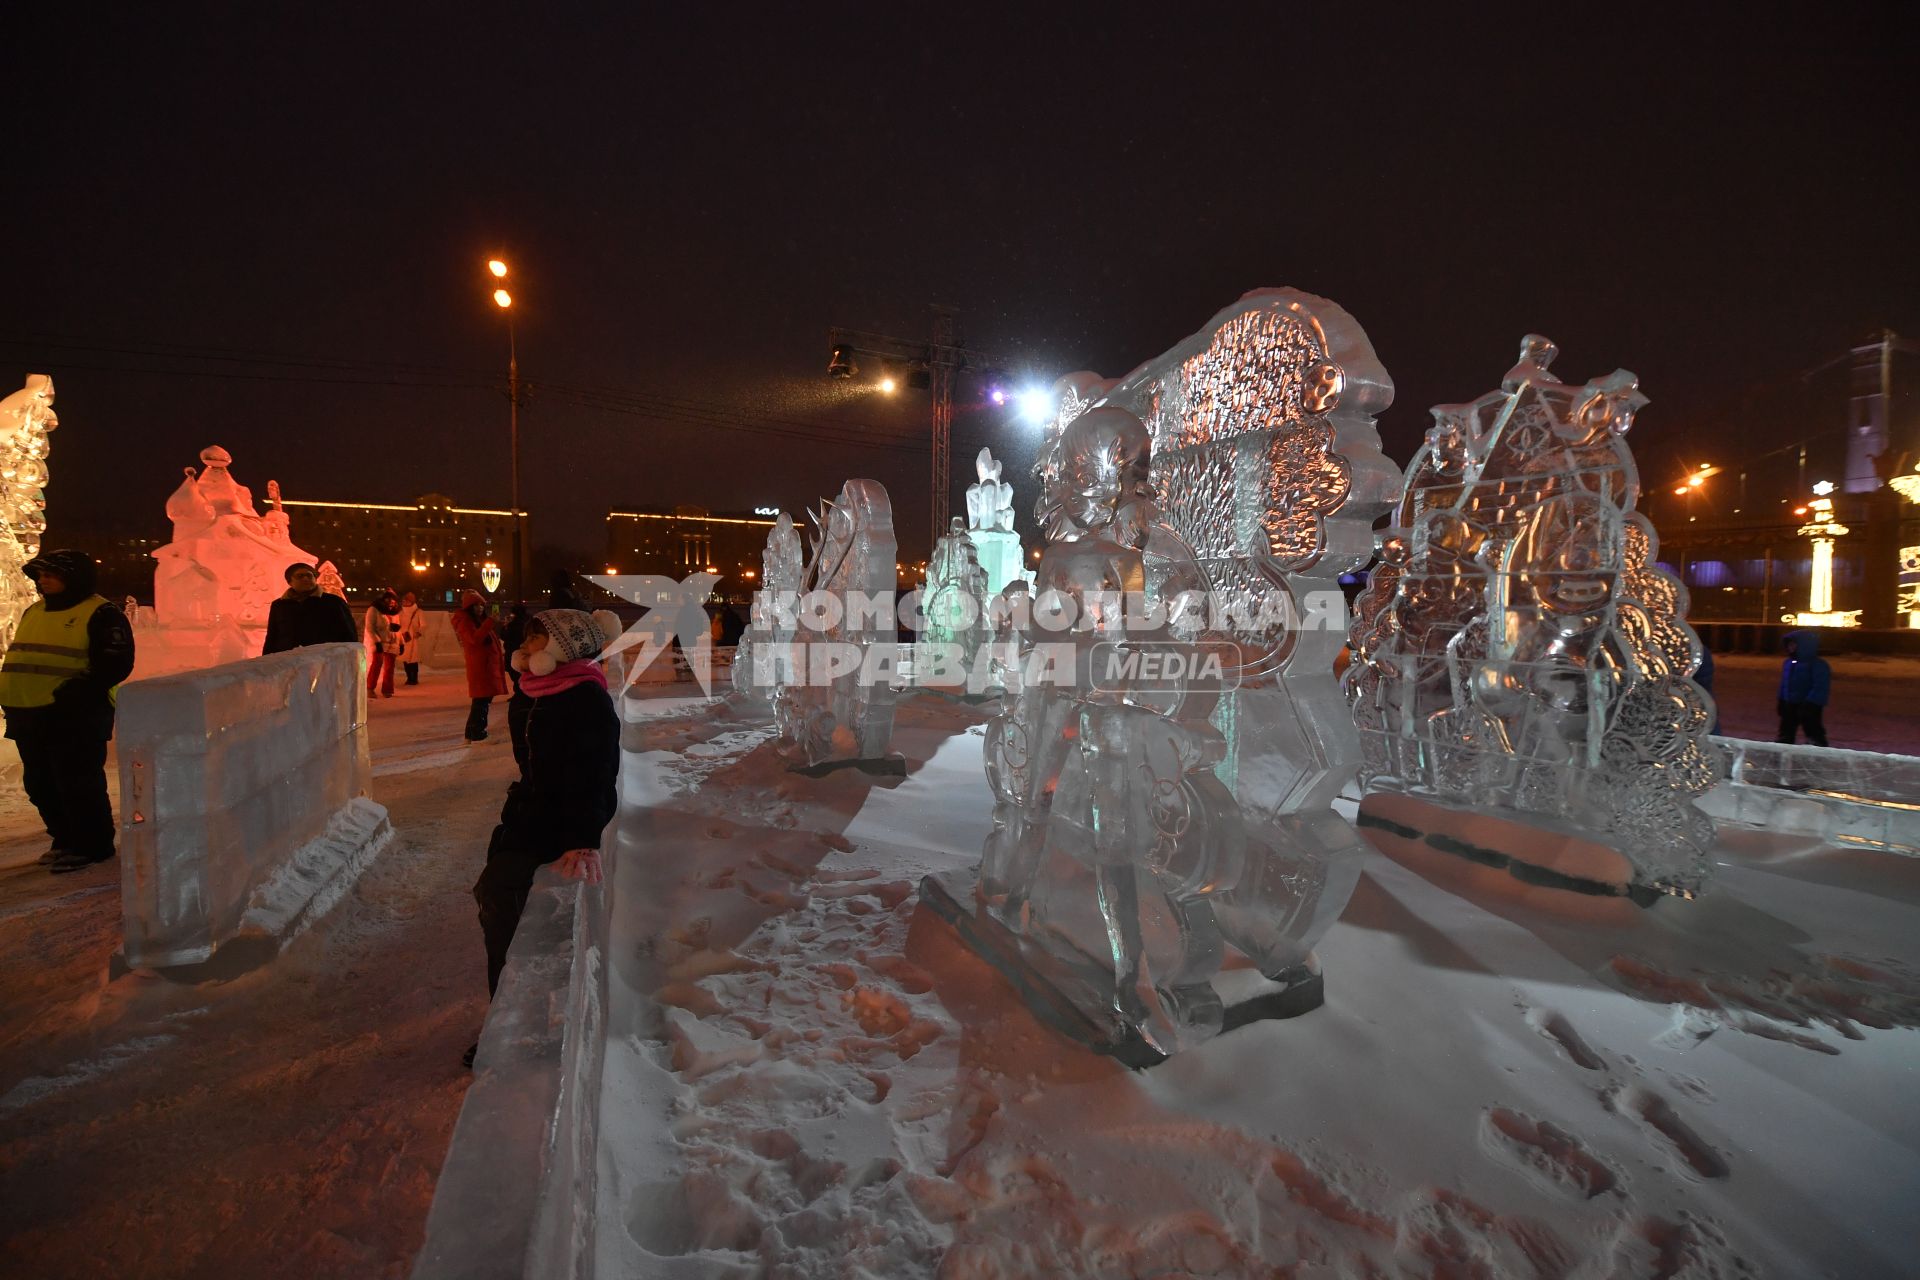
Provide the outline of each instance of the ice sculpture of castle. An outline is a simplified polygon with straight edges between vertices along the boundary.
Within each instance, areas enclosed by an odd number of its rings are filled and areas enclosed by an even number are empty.
[[[1645,398],[1625,369],[1575,386],[1549,372],[1557,349],[1546,338],[1529,334],[1500,388],[1468,404],[1436,406],[1424,445],[1408,468],[1403,500],[1379,540],[1379,562],[1356,608],[1347,681],[1365,753],[1362,827],[1391,854],[1426,857],[1426,848],[1458,852],[1536,885],[1652,900],[1662,893],[1692,896],[1708,873],[1711,823],[1691,802],[1715,780],[1707,733],[1713,719],[1711,699],[1691,678],[1701,658],[1698,640],[1685,622],[1685,589],[1656,563],[1656,534],[1635,508],[1640,482],[1625,436]]]
[[[201,469],[185,468],[185,477],[165,506],[173,527],[173,541],[155,551],[155,625],[139,635],[137,676],[158,675],[234,661],[261,653],[270,603],[285,590],[284,570],[291,564],[316,559],[291,542],[289,519],[280,505],[278,483],[269,482],[270,509],[264,516],[255,509],[250,491],[230,475],[231,454],[217,445],[200,451]]]
[[[49,432],[59,424],[52,407],[55,393],[50,375],[29,374],[22,389],[0,400],[0,652],[9,647],[20,617],[38,597],[33,583],[22,571],[24,565],[39,553],[42,534],[46,528],[44,490],[48,477]]]
[[[1313,1008],[1322,989],[1311,949],[1340,913],[1357,879],[1360,838],[1330,805],[1360,763],[1356,735],[1332,670],[1346,624],[1338,577],[1368,558],[1372,523],[1397,493],[1398,470],[1381,454],[1373,417],[1391,401],[1391,384],[1359,325],[1337,305],[1290,289],[1249,293],[1191,337],[1115,384],[1078,374],[1056,385],[1057,412],[1037,466],[1044,538],[1031,617],[1018,641],[1028,667],[1013,705],[989,724],[984,759],[996,812],[976,883],[930,876],[922,893],[1059,1028],[1140,1066],[1210,1038],[1232,1023]],[[1239,951],[1263,979],[1252,992],[1217,983],[1227,949]]]
[[[1013,487],[1002,479],[1002,463],[993,457],[989,449],[983,448],[976,459],[977,483],[966,490],[967,534],[975,549],[975,557],[986,575],[986,591],[989,598],[997,596],[1011,583],[1018,580],[1031,581],[1034,575],[1025,565],[1023,549],[1014,528]]]

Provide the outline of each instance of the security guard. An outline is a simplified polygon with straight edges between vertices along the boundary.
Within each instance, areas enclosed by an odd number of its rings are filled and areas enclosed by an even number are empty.
[[[56,550],[33,558],[22,569],[44,597],[24,611],[0,669],[0,709],[5,712],[6,736],[15,740],[21,758],[23,785],[46,825],[53,844],[41,860],[57,874],[79,870],[114,857],[115,828],[105,778],[106,746],[113,733],[115,688],[129,676],[134,664],[134,638],[123,611],[94,592],[97,566],[89,556],[76,550]]]

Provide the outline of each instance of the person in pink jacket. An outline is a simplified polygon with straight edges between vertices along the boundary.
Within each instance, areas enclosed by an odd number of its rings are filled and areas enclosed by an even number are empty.
[[[499,633],[495,619],[491,617],[485,599],[477,591],[468,590],[462,597],[460,610],[453,615],[452,624],[456,636],[462,646],[469,694],[472,702],[465,730],[466,742],[475,743],[487,740],[490,702],[508,692]]]

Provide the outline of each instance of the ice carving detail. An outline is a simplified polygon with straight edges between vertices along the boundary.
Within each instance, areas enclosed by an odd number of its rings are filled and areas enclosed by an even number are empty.
[[[1656,537],[1649,520],[1634,510],[1640,482],[1625,436],[1646,399],[1625,369],[1575,387],[1551,374],[1555,345],[1530,333],[1499,389],[1467,404],[1435,406],[1425,443],[1409,467],[1400,508],[1379,541],[1380,562],[1356,607],[1347,684],[1366,754],[1368,788],[1421,795],[1598,837],[1630,862],[1636,887],[1691,895],[1707,876],[1712,824],[1691,802],[1713,784],[1710,698],[1690,677],[1700,661],[1698,641],[1684,621],[1685,589],[1655,563]]]

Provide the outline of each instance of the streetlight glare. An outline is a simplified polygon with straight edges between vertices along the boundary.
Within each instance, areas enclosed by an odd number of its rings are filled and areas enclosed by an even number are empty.
[[[493,299],[500,308],[505,309],[510,308],[512,304],[512,297],[506,289],[496,289],[493,295]]]
[[[1018,407],[1021,414],[1028,419],[1035,422],[1042,422],[1051,417],[1053,412],[1053,403],[1051,395],[1046,391],[1036,388],[1030,388],[1020,392],[1018,396]]]
[[[487,264],[489,270],[495,278],[504,278],[507,274],[507,265],[504,261],[497,259],[490,259]]]
[[[893,394],[896,389],[896,382],[891,376],[881,378],[878,384],[880,390],[886,394]]]

